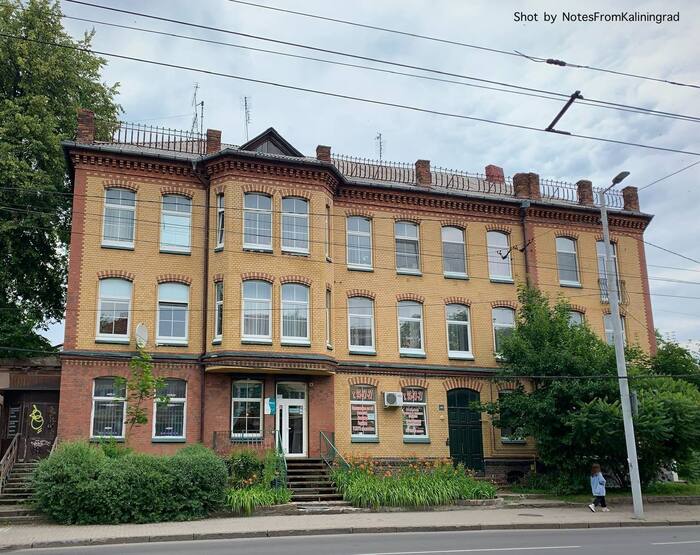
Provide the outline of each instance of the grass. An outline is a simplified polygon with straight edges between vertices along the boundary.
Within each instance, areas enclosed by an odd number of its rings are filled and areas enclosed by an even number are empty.
[[[256,484],[251,486],[243,488],[229,488],[226,492],[225,506],[233,512],[237,514],[250,515],[255,508],[275,505],[287,503],[291,500],[291,490],[280,488],[274,488],[260,484]]]
[[[700,483],[686,483],[656,482],[642,488],[643,495],[648,496],[691,496],[700,495]],[[542,488],[531,488],[518,486],[514,486],[509,490],[514,493],[547,495],[554,498],[572,502],[589,502],[591,498],[591,493],[565,494],[558,494],[550,489]],[[607,494],[607,498],[617,498],[630,497],[631,493],[629,489],[626,488],[622,489],[608,489]]]

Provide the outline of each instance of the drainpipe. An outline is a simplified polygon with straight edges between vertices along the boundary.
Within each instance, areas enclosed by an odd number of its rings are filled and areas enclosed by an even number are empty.
[[[524,243],[522,251],[524,257],[525,271],[526,284],[528,287],[532,286],[529,260],[528,253],[528,249],[533,239],[526,224],[527,216],[527,211],[530,206],[530,200],[525,200],[521,202],[520,209],[521,224],[523,232],[523,239]]]

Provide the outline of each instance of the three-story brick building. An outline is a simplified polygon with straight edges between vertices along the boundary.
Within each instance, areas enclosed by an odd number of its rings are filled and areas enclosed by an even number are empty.
[[[110,142],[96,141],[92,113],[80,111],[77,139],[63,144],[74,183],[73,218],[59,416],[60,439],[124,437],[125,400],[113,377],[125,375],[135,348],[135,327],[141,322],[150,333],[146,348],[153,355],[157,373],[166,378],[170,404],[153,406],[150,426],[135,428],[129,443],[147,452],[170,452],[185,443],[201,442],[223,451],[239,442],[274,445],[277,434],[288,457],[317,456],[327,436],[344,455],[396,458],[449,456],[489,475],[526,470],[536,454],[532,441],[509,437],[470,407],[474,400],[489,401],[505,393],[491,378],[497,370],[499,341],[514,327],[518,283],[527,282],[554,296],[562,294],[572,301],[572,323],[584,321],[602,336],[611,334],[599,216],[589,180],[572,185],[541,181],[535,173],[516,174],[510,181],[497,166],[487,166],[485,176],[433,169],[425,159],[410,165],[369,162],[332,155],[329,147],[319,146],[315,158],[305,157],[272,128],[240,147],[222,145],[220,132],[210,130],[202,136],[122,125]],[[620,196],[610,195],[612,228],[627,340],[650,352],[655,346],[642,234],[652,217],[640,212],[635,187],[626,187]]]

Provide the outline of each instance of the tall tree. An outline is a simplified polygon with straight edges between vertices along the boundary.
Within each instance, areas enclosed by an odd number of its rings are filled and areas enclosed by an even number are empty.
[[[118,84],[108,85],[101,81],[100,71],[107,61],[88,52],[54,46],[88,48],[95,31],[76,41],[63,30],[59,3],[46,0],[0,0],[0,51],[0,261],[0,357],[16,357],[19,352],[2,347],[45,349],[48,343],[37,334],[38,329],[46,329],[48,322],[63,319],[68,246],[70,235],[71,186],[60,142],[75,137],[77,108],[93,109],[99,122],[115,121],[121,109],[115,101]]]

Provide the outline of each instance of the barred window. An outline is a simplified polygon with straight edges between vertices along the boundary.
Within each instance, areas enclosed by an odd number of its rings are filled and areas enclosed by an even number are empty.
[[[129,248],[134,246],[135,208],[136,194],[132,191],[120,188],[111,188],[106,190],[105,197],[103,224],[103,232],[102,245],[107,246],[125,247]]]
[[[164,386],[157,391],[157,397],[154,408],[155,412],[153,434],[153,438],[162,438],[185,439],[186,399],[186,381],[179,379],[170,378],[165,380]],[[157,402],[163,398],[167,398],[167,402]]]
[[[192,203],[189,198],[179,195],[164,195],[162,199],[161,227],[160,250],[165,252],[188,253],[191,251],[191,215]]]
[[[261,438],[263,430],[262,406],[263,404],[263,384],[259,381],[247,380],[233,381],[232,388],[232,414],[231,435],[233,439],[240,438]]]
[[[124,438],[124,422],[126,410],[126,389],[124,384],[113,377],[95,378],[93,384],[93,392],[91,438],[107,437]]]

